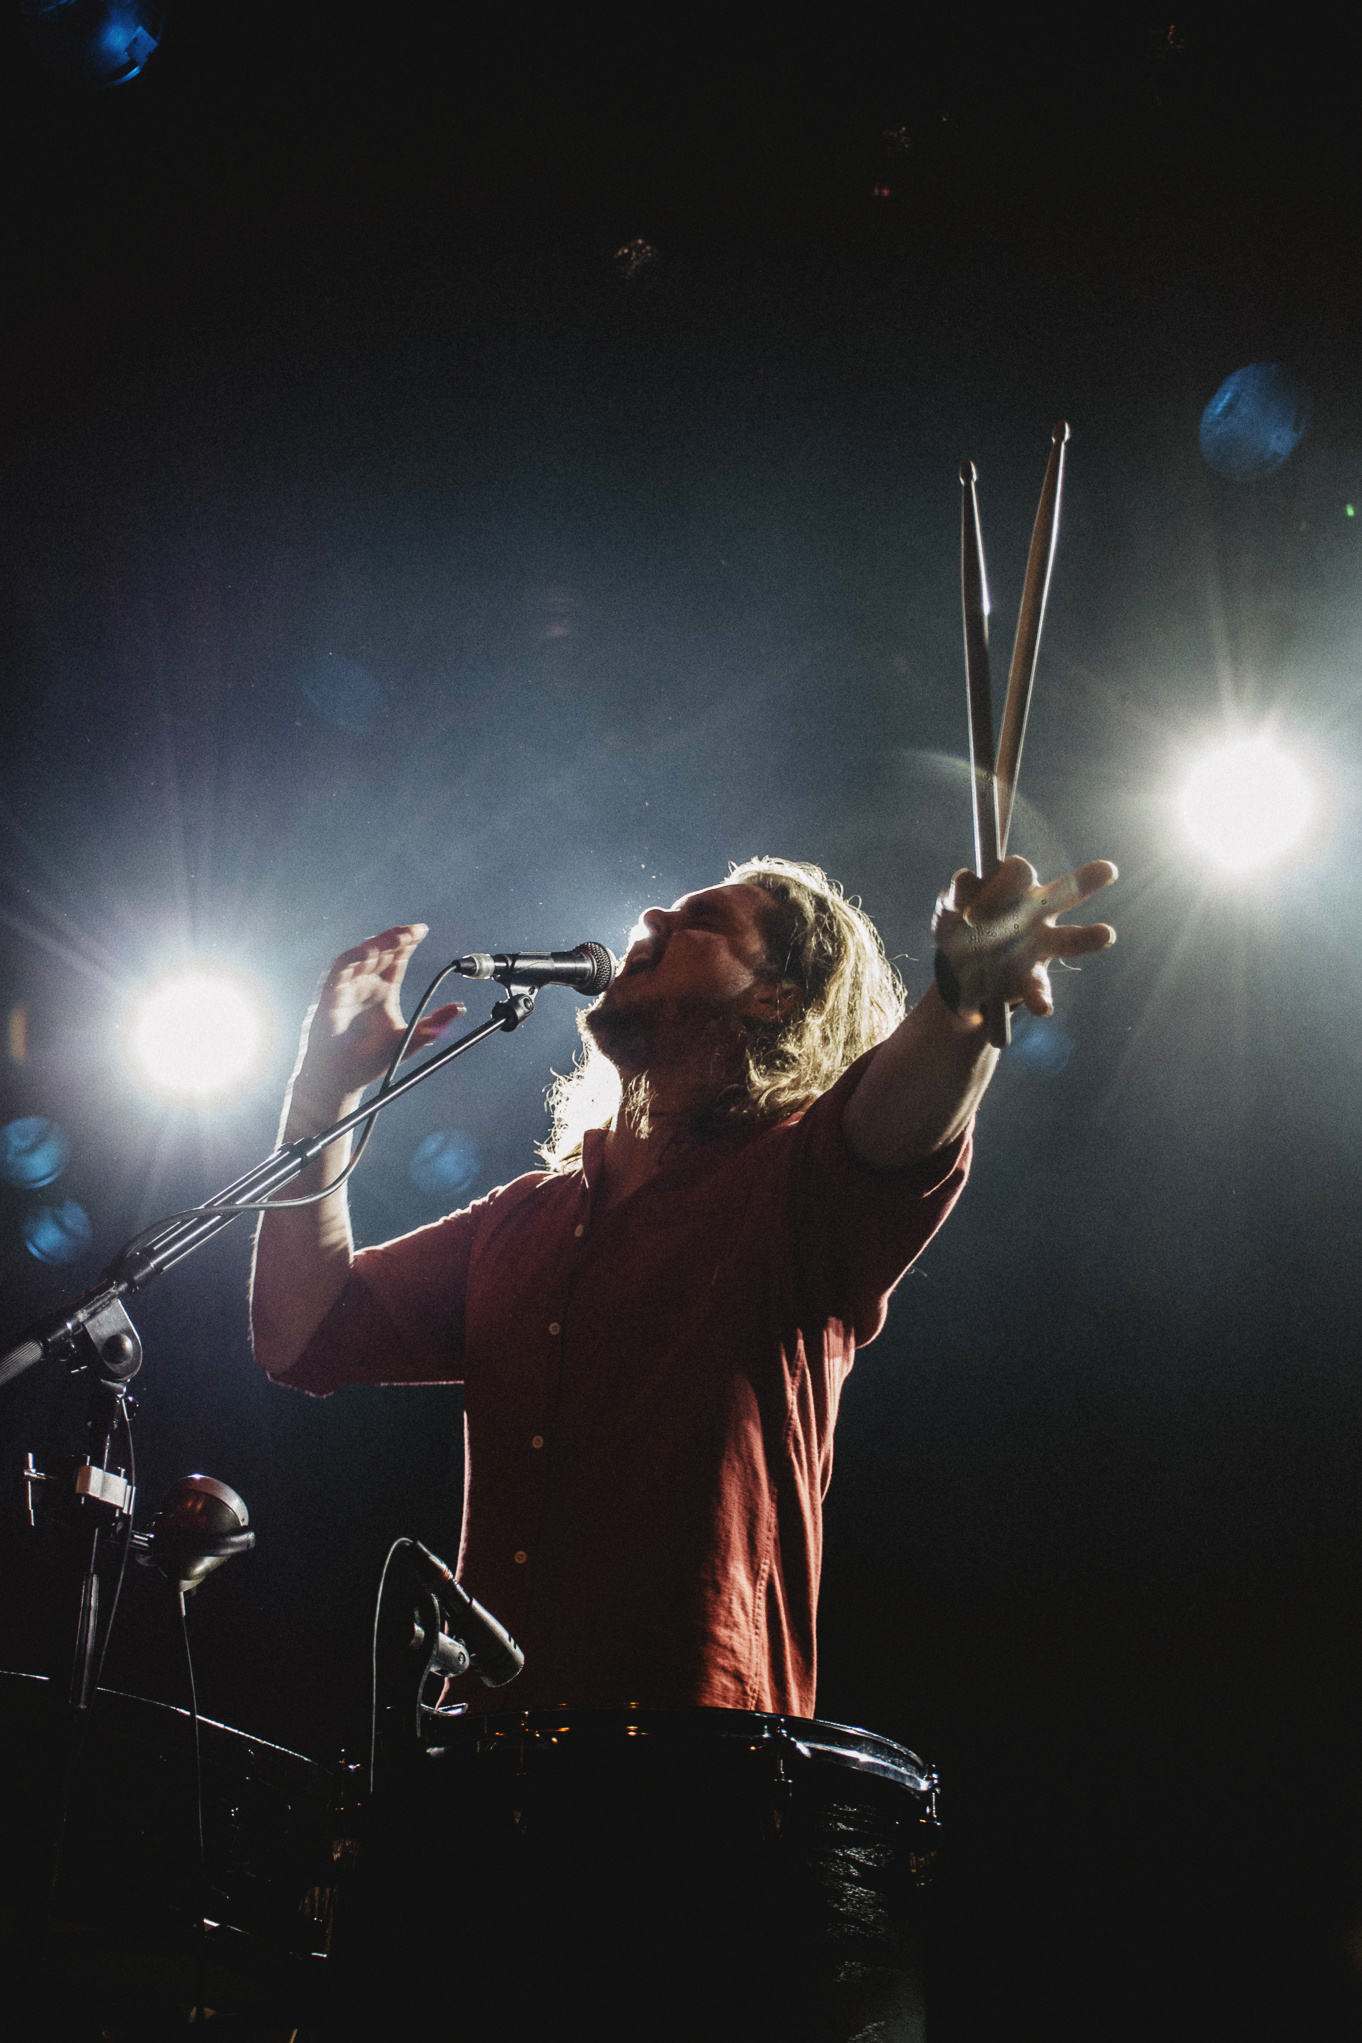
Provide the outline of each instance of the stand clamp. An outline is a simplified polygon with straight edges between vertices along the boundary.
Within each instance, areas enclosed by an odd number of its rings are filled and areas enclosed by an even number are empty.
[[[509,1032],[515,1029],[528,1018],[535,1005],[536,989],[524,984],[518,985],[513,981],[507,984],[507,997],[495,1004],[492,1010],[492,1019],[499,1021],[503,1030]]]

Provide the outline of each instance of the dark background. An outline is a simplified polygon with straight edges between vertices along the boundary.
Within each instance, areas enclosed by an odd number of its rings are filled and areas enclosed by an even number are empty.
[[[1362,2035],[1362,1399],[1354,1357],[1360,1112],[1356,869],[1362,456],[1356,66],[1322,10],[991,9],[501,14],[419,3],[373,11],[180,2],[144,78],[89,96],[41,79],[15,33],[4,50],[0,996],[28,1014],[27,1059],[3,1067],[0,1114],[57,1117],[96,1239],[83,1263],[44,1270],[22,1248],[18,1191],[0,1209],[6,1323],[14,1329],[84,1286],[132,1228],[224,1182],[269,1147],[300,1014],[329,955],[376,927],[424,917],[433,966],[463,948],[619,940],[637,913],[764,849],[824,861],[877,918],[914,994],[928,983],[930,899],[969,849],[958,601],[958,460],[977,460],[995,598],[1009,626],[1054,416],[1074,423],[1065,522],[1013,846],[1044,862],[1113,856],[1121,948],[1058,986],[1062,1071],[1022,1034],[984,1107],[973,1183],[848,1386],[829,1508],[819,1710],[905,1740],[942,1768],[951,1853],[937,2037],[1149,2038]],[[461,1454],[458,1392],[352,1393],[316,1405],[264,1383],[246,1344],[244,1227],[145,1296],[138,1469],[146,1508],[191,1467],[239,1487],[261,1540],[192,1606],[204,1710],[324,1758],[362,1742],[366,1626],[380,1553],[398,1530],[457,1548]],[[480,1191],[529,1165],[548,1075],[573,1053],[572,996],[547,993],[532,1023],[392,1110],[354,1187],[358,1231],[374,1241],[436,1214],[407,1165],[432,1129],[473,1136]],[[168,1110],[128,1074],[119,1025],[138,985],[187,955],[236,965],[262,986],[277,1023],[268,1072],[227,1106]],[[1234,718],[1273,721],[1324,789],[1324,821],[1302,856],[1252,883],[1216,879],[1182,839],[1169,799],[1187,759]],[[1312,386],[1314,425],[1292,461],[1258,484],[1220,481],[1197,451],[1200,409],[1235,367],[1283,360]],[[115,1685],[180,1701],[182,1676],[165,1590],[134,1572],[108,1668]],[[6,1665],[46,1665],[55,1563],[12,1508],[5,1549]],[[62,1451],[82,1395],[37,1371],[3,1394],[3,1464]],[[365,732],[335,722],[337,662],[369,703]]]

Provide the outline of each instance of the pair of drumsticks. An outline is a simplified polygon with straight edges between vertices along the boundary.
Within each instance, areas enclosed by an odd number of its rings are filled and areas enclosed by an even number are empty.
[[[961,574],[970,740],[972,805],[976,871],[987,881],[1005,857],[1042,628],[1058,535],[1065,449],[1070,434],[1067,422],[1059,421],[1053,429],[1052,444],[1032,536],[1001,727],[995,756],[988,638],[989,602],[977,492],[977,471],[971,461],[961,463],[962,503]],[[1006,1002],[998,1001],[985,1010],[990,1043],[1002,1049],[1010,1040],[1010,1015]]]

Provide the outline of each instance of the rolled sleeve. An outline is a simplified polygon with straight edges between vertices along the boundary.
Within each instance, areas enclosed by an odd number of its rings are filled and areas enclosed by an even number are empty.
[[[467,1282],[470,1257],[489,1198],[422,1229],[356,1255],[349,1279],[292,1370],[277,1380],[314,1396],[324,1396],[347,1384],[442,1384],[462,1381]]]
[[[868,1066],[872,1052],[857,1061],[791,1130],[795,1149],[790,1174],[795,1282],[806,1324],[833,1318],[852,1328],[858,1346],[872,1340],[883,1328],[889,1296],[950,1213],[966,1181],[972,1156],[973,1124],[954,1140],[902,1169],[880,1169],[863,1163],[850,1151],[842,1127],[844,1108]]]

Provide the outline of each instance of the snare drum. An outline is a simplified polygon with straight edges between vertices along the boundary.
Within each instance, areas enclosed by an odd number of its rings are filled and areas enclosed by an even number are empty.
[[[919,2043],[923,2030],[921,1939],[923,1907],[936,1852],[935,1774],[909,1750],[872,1734],[822,1722],[721,1710],[540,1712],[456,1717],[407,1782],[376,1803],[352,1890],[341,1902],[333,1951],[342,1982],[335,2034],[399,2039],[445,2028],[532,2043],[562,2035],[645,2043],[775,2043]]]

